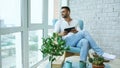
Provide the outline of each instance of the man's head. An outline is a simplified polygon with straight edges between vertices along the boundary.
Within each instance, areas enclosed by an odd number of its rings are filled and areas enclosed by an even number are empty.
[[[61,14],[63,18],[65,18],[69,17],[70,13],[70,8],[66,6],[62,6],[64,7],[61,7]]]

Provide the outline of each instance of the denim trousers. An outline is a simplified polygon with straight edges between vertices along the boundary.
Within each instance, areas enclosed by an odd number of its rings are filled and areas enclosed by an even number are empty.
[[[86,61],[87,59],[87,57],[89,49],[93,49],[100,57],[104,52],[103,51],[96,43],[90,35],[86,30],[81,30],[83,31],[80,31],[70,36],[65,38],[66,44],[67,46],[76,47],[80,48],[80,61]]]

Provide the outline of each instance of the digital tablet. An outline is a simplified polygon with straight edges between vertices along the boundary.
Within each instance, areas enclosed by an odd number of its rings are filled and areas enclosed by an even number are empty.
[[[66,28],[63,30],[69,32],[73,29],[75,29],[75,27],[71,27],[70,28]]]

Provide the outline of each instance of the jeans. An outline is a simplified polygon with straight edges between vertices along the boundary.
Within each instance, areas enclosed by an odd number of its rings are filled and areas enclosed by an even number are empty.
[[[80,48],[81,49],[80,52],[80,61],[86,61],[89,49],[91,48],[92,49],[100,56],[104,53],[102,49],[99,47],[98,46],[96,43],[87,31],[83,30],[78,32],[77,33],[65,38],[66,44],[67,46],[76,47]]]

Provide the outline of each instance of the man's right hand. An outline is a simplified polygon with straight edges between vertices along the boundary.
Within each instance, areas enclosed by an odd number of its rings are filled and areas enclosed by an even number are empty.
[[[65,31],[58,34],[61,36],[64,36],[68,34],[68,33],[69,32]]]

